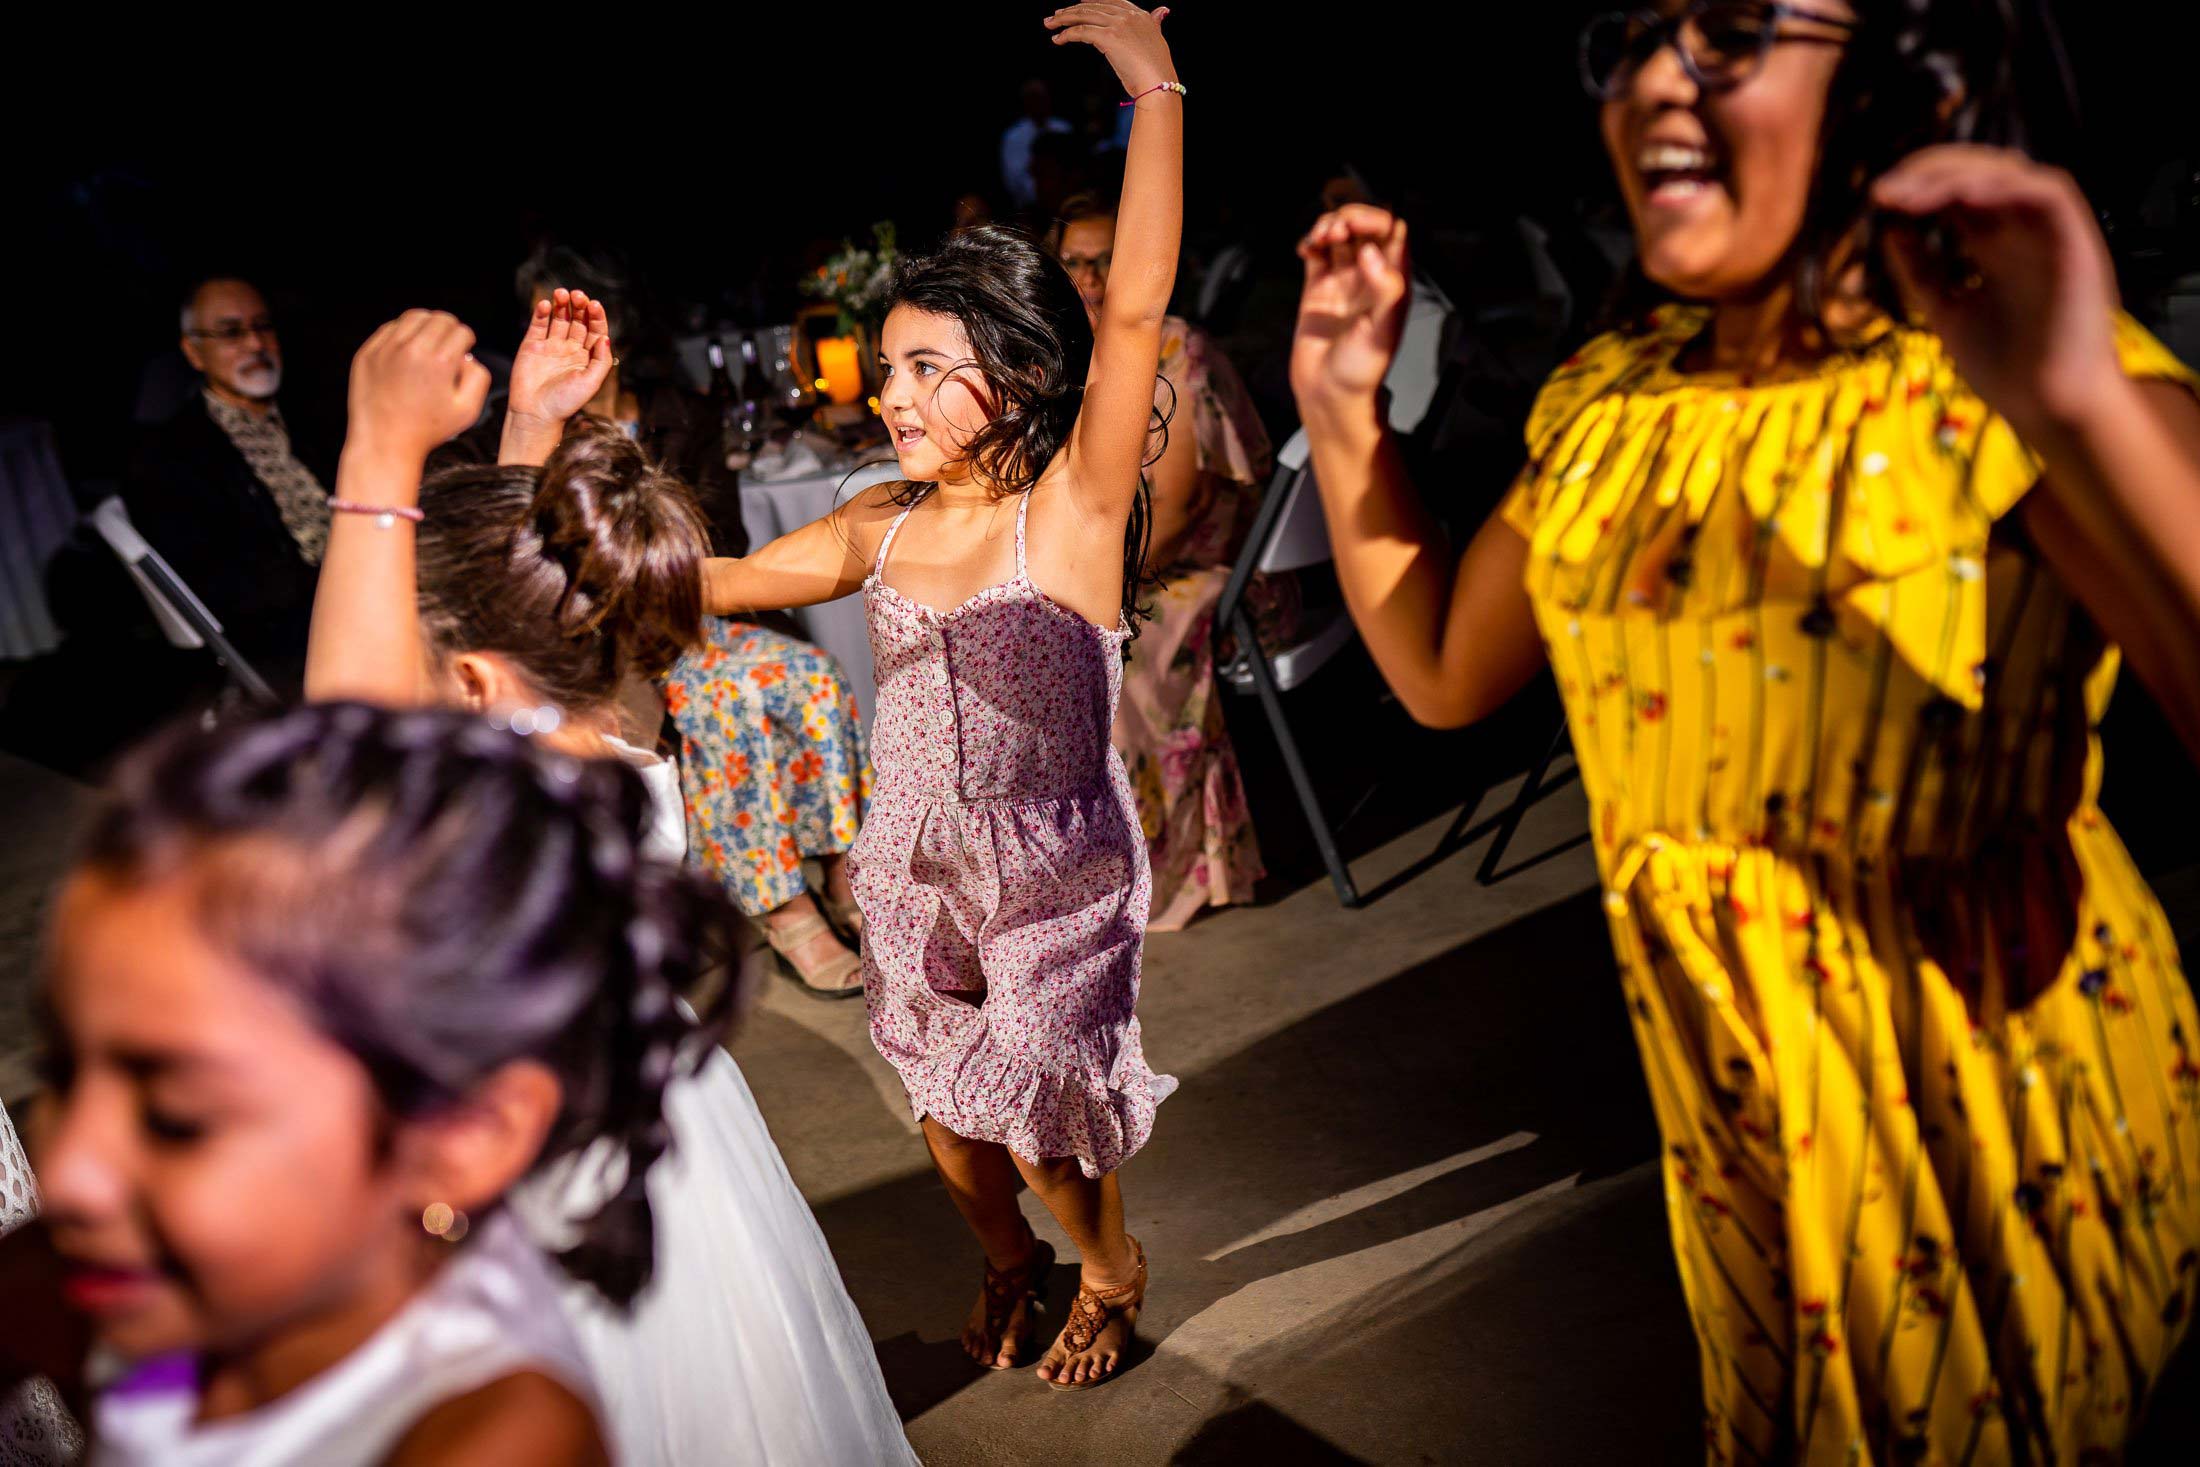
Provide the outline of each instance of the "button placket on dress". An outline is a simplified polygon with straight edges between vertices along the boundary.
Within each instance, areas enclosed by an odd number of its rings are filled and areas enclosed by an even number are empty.
[[[962,735],[960,709],[954,686],[952,667],[955,649],[941,617],[930,612],[930,633],[939,648],[936,673],[941,726],[936,740],[939,751],[938,790],[943,801],[958,802],[962,799]]]

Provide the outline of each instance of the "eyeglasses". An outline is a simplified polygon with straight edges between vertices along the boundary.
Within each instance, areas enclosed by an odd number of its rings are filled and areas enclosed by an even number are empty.
[[[1686,74],[1703,92],[1722,92],[1738,87],[1756,75],[1773,45],[1782,41],[1828,45],[1845,45],[1847,37],[1780,32],[1783,21],[1799,20],[1853,34],[1857,22],[1801,6],[1757,0],[1694,0],[1669,16],[1650,10],[1605,13],[1591,20],[1580,37],[1579,58],[1581,82],[1592,97],[1605,102],[1617,96],[1641,66],[1665,46],[1672,45]]]
[[[1087,270],[1104,277],[1109,273],[1112,263],[1112,251],[1102,251],[1088,257],[1066,255],[1059,258],[1064,269],[1073,276]]]
[[[211,329],[193,330],[189,334],[197,338],[215,341],[226,345],[239,343],[252,336],[272,338],[276,335],[276,324],[270,319],[262,317],[249,322],[229,321]]]

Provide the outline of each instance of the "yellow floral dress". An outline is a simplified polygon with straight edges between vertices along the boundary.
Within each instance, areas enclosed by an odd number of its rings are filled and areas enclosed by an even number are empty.
[[[2193,1309],[2200,1268],[2200,1028],[2164,915],[2095,805],[2102,763],[2096,733],[2118,657],[2024,541],[2012,508],[2037,477],[2037,461],[1956,373],[1937,338],[1897,326],[1815,368],[1763,379],[1679,372],[1674,358],[1707,322],[1701,309],[1672,307],[1635,333],[1602,336],[1549,379],[1530,418],[1530,462],[1500,512],[1531,544],[1526,581],[1569,715],[1625,991],[1663,1137],[1668,1220],[1699,1341],[1711,1461],[2073,1462],[2118,1451]],[[2200,386],[2151,336],[2119,320],[2126,370]]]

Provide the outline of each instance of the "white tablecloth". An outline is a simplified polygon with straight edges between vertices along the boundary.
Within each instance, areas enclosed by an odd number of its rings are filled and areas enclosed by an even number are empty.
[[[70,534],[78,515],[61,470],[49,424],[34,419],[0,423],[0,660],[27,659],[55,649],[61,634],[50,613],[44,581],[48,561]]]
[[[846,470],[774,482],[753,482],[745,475],[740,490],[742,519],[752,550],[819,518],[862,489],[897,476],[895,464],[884,463],[849,474]],[[793,614],[807,637],[834,657],[844,671],[868,733],[874,712],[875,686],[864,603],[858,594],[837,601],[798,609]]]

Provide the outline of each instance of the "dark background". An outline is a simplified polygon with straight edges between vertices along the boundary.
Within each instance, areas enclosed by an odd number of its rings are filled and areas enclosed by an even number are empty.
[[[814,250],[891,217],[915,245],[942,231],[957,193],[999,189],[995,147],[1026,76],[1051,80],[1060,114],[1119,95],[1090,48],[1052,48],[1039,24],[1045,5],[976,4],[725,6],[690,15],[632,6],[578,15],[569,29],[518,12],[509,31],[454,33],[444,19],[390,20],[384,11],[318,12],[315,39],[219,18],[163,36],[117,20],[129,39],[86,33],[16,50],[8,101],[6,262],[19,350],[1,354],[0,409],[53,419],[74,478],[113,472],[144,358],[173,346],[176,297],[192,277],[219,270],[249,274],[270,293],[284,327],[291,412],[338,398],[347,354],[379,321],[412,304],[452,308],[495,343],[516,330],[510,270],[537,236],[616,245],[663,300],[715,303],[728,318],[786,317],[791,282]],[[1240,0],[1188,0],[1167,23],[1191,96],[1187,198],[1191,236],[1224,218],[1282,250],[1313,216],[1319,180],[1348,157],[1424,222],[1470,227],[1481,216],[1574,208],[1609,191],[1589,106],[1573,78],[1573,38],[1590,4],[1281,6]],[[2127,219],[2156,165],[2195,145],[2190,40],[2137,24],[2138,5],[2056,3],[2088,114],[2075,163],[2111,221]]]

